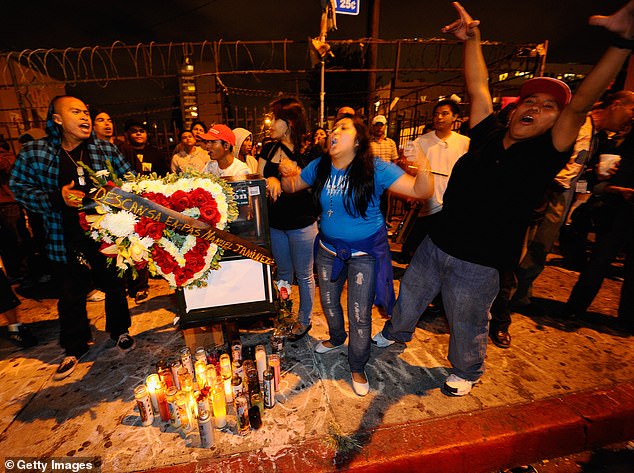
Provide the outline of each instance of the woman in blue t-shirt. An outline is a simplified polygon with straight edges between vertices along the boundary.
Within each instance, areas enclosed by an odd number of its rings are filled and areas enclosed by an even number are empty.
[[[282,187],[285,192],[297,192],[312,186],[314,197],[321,213],[318,249],[316,263],[318,272],[321,303],[327,319],[330,338],[317,344],[315,350],[319,355],[342,347],[347,337],[344,322],[341,296],[344,283],[348,280],[348,317],[350,336],[348,355],[354,392],[360,396],[368,394],[369,386],[365,368],[370,352],[371,316],[373,303],[390,314],[395,300],[392,276],[391,260],[385,223],[379,207],[381,194],[387,190],[409,197],[421,199],[429,198],[433,190],[433,181],[425,155],[411,156],[415,177],[410,176],[397,166],[371,157],[368,128],[358,117],[346,117],[337,121],[329,139],[329,155],[313,160],[302,170],[292,161],[283,159],[279,167],[282,177]]]

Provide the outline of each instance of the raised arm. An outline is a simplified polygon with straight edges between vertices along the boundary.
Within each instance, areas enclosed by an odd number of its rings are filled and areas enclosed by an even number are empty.
[[[452,2],[460,18],[441,29],[444,33],[452,33],[459,39],[464,41],[464,68],[467,90],[471,99],[470,118],[469,124],[472,128],[493,112],[493,106],[488,84],[488,73],[481,46],[478,20],[473,20],[459,2]]]
[[[556,148],[561,151],[568,149],[574,143],[579,130],[592,106],[600,97],[617,75],[631,51],[634,34],[634,0],[632,0],[611,16],[594,16],[589,19],[590,24],[603,27],[615,34],[617,46],[610,46],[599,61],[583,81],[572,98],[570,104],[564,108],[553,128],[553,142]]]
[[[434,179],[431,173],[430,165],[429,161],[421,147],[410,141],[405,147],[404,154],[407,159],[408,168],[412,171],[413,175],[404,174],[394,181],[388,189],[392,192],[408,197],[423,200],[431,197],[434,189]]]

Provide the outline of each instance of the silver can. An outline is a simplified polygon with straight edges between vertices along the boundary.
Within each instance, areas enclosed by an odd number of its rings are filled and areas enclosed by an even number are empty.
[[[269,368],[264,371],[263,381],[264,395],[264,407],[269,409],[274,407],[276,403],[275,397],[274,376],[273,371]]]
[[[209,411],[205,411],[200,414],[198,419],[198,423],[200,439],[200,444],[201,448],[211,448],[214,444],[214,434],[213,430],[212,423]]]

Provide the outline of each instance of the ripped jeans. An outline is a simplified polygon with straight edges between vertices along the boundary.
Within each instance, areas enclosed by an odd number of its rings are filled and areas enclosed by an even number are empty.
[[[332,266],[335,256],[320,246],[317,253],[316,263],[318,273],[321,304],[324,311],[329,329],[330,341],[335,347],[344,343],[347,337],[341,300],[344,283],[348,280],[348,299],[347,307],[350,337],[348,348],[348,359],[351,372],[362,373],[370,355],[371,337],[372,308],[375,295],[375,257],[368,255],[356,256],[351,258],[344,264],[344,268],[336,281],[331,281]]]

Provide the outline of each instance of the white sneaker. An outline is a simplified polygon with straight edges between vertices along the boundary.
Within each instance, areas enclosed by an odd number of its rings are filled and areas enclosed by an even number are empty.
[[[471,381],[463,379],[458,376],[452,373],[446,380],[443,388],[446,393],[455,396],[463,396],[469,393],[474,385],[478,382],[476,381]]]
[[[373,343],[380,348],[385,348],[397,342],[387,339],[382,335],[382,331],[380,331],[373,337],[372,338],[372,343]]]

